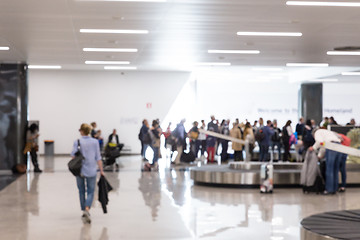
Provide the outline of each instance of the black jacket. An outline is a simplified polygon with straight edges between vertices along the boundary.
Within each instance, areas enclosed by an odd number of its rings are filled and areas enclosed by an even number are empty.
[[[98,199],[102,206],[104,214],[105,213],[107,213],[107,205],[109,201],[108,196],[108,192],[112,190],[113,189],[104,176],[101,176],[99,181],[98,184],[99,189],[98,190]]]
[[[109,135],[108,139],[108,143],[110,143],[112,141],[113,135],[112,133],[111,135]],[[115,136],[116,140],[116,142],[119,146],[119,138],[117,134]]]

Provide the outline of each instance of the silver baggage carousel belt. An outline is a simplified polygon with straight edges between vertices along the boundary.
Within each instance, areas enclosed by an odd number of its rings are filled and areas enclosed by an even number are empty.
[[[302,220],[301,239],[303,240],[342,239],[360,239],[360,210],[345,210],[343,211],[327,212],[320,214],[313,215]]]
[[[190,167],[190,176],[194,181],[195,184],[219,187],[230,187],[257,188],[260,184],[260,169],[261,163],[230,163],[226,165],[205,165],[198,167]],[[299,187],[302,163],[274,163],[274,171],[273,182],[275,187]],[[360,186],[360,164],[347,164],[347,186]]]

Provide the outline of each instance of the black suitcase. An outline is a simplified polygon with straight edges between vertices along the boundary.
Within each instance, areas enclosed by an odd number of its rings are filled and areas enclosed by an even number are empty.
[[[189,163],[194,161],[196,157],[195,156],[191,151],[189,153],[185,153],[183,152],[180,158],[181,163],[182,162]]]

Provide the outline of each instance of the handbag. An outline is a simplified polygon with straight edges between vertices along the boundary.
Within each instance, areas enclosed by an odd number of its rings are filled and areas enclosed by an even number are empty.
[[[81,174],[82,163],[84,159],[85,159],[80,150],[80,142],[78,139],[78,150],[75,154],[75,157],[68,162],[68,167],[70,172],[75,176],[80,176]]]

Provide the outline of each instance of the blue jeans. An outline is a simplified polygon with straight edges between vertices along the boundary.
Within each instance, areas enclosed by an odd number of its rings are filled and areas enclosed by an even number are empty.
[[[281,159],[281,142],[272,142],[272,150],[274,154],[274,147],[277,146],[278,154],[278,161],[282,160]]]
[[[151,149],[152,148],[154,153],[153,160],[152,164],[156,164],[154,163],[157,162],[159,158],[159,149],[161,148],[157,147],[153,147],[152,145]]]
[[[76,179],[79,192],[80,201],[81,209],[83,212],[85,209],[85,207],[91,207],[93,201],[95,188],[96,180],[96,176],[92,177],[81,177],[77,176]],[[85,196],[85,191],[87,194],[87,196]],[[86,183],[86,189],[85,186],[85,181]]]
[[[260,144],[260,154],[259,161],[261,162],[265,161],[268,161],[268,157],[269,145],[264,144]]]
[[[343,154],[342,152],[341,157],[340,165],[339,167],[341,175],[341,183],[340,187],[341,187],[345,188],[346,184],[346,177],[347,179],[346,170],[346,166],[347,154]]]
[[[146,158],[145,155],[147,148],[151,146],[148,144],[144,144],[143,147],[142,157],[145,159]]]
[[[341,159],[342,153],[341,153],[327,149],[325,154],[326,162],[326,176],[325,187],[326,191],[330,193],[334,193],[338,190],[339,170]]]

